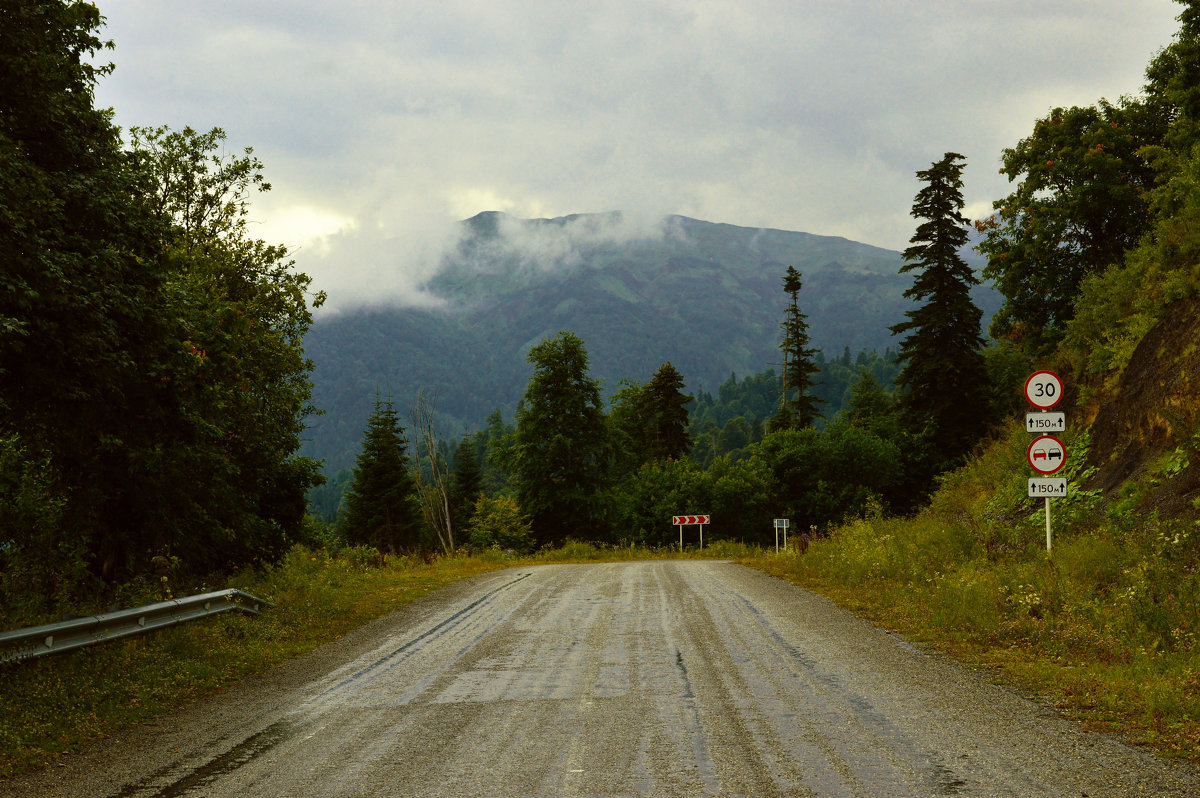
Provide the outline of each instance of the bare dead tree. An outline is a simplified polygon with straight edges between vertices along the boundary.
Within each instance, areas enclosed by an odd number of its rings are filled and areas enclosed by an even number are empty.
[[[434,401],[426,398],[425,391],[420,391],[411,412],[412,427],[416,440],[413,474],[423,514],[430,528],[434,530],[444,551],[448,554],[456,549],[448,489],[448,469],[438,450],[433,415]],[[428,461],[429,473],[427,478],[423,463]]]

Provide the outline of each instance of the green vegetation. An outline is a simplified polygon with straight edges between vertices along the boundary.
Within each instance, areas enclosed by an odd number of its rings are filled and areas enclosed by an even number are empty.
[[[1158,271],[1134,253],[1142,249],[1173,262],[1181,254],[1187,260],[1193,233],[1187,232],[1193,182],[1186,175],[1194,170],[1200,133],[1200,108],[1197,76],[1200,72],[1200,8],[1191,0],[1177,0],[1183,7],[1177,36],[1148,64],[1143,93],[1112,103],[1102,98],[1094,107],[1057,109],[1036,123],[1032,135],[1003,153],[1004,173],[1019,184],[1011,195],[994,203],[996,214],[978,225],[987,235],[979,249],[989,258],[983,276],[996,281],[1006,300],[992,325],[993,335],[1046,345],[1060,340],[1069,322],[1079,315],[1081,288],[1089,278],[1140,261],[1142,268]]]
[[[813,394],[814,374],[820,370],[813,360],[816,350],[809,346],[807,316],[799,310],[798,295],[802,287],[801,275],[794,267],[789,265],[783,278],[783,286],[790,299],[784,311],[784,319],[780,326],[783,334],[779,348],[782,355],[780,398],[779,408],[771,420],[771,428],[778,430],[797,430],[813,425],[820,414],[818,406],[823,400]]]
[[[231,613],[120,641],[0,668],[0,778],[34,769],[96,738],[149,719],[324,644],[452,582],[497,569],[532,563],[614,561],[628,559],[659,559],[684,556],[676,550],[601,546],[572,541],[528,559],[509,556],[494,550],[425,559],[385,555],[365,545],[331,550],[295,546],[275,565],[237,571],[226,583],[277,604],[258,617]],[[132,604],[156,600],[156,583],[143,580],[129,587]],[[725,558],[749,554],[746,548],[724,544],[704,549],[703,556]]]
[[[5,261],[0,292],[0,447],[7,468],[0,489],[0,610],[7,622],[41,618],[96,602],[160,557],[191,573],[277,559],[303,532],[306,490],[321,481],[318,463],[296,455],[310,399],[309,369],[300,343],[323,296],[308,295],[309,278],[294,271],[286,250],[249,237],[245,207],[249,193],[270,188],[251,152],[223,153],[223,131],[133,129],[124,143],[107,112],[92,107],[93,86],[111,67],[91,65],[91,58],[110,45],[96,37],[102,19],[93,5],[37,0],[6,11],[0,37],[0,246]]]
[[[574,530],[587,539],[598,539],[603,533],[603,510],[598,497],[606,483],[611,450],[597,382],[588,374],[588,358],[582,340],[572,333],[566,332],[533,346],[527,358],[535,366],[518,413],[511,458],[517,483],[517,494],[522,510],[528,514],[535,537],[539,543],[560,543]]]
[[[967,221],[961,214],[963,156],[947,152],[941,160],[916,175],[925,184],[914,200],[912,215],[920,221],[900,271],[919,271],[906,297],[922,304],[906,313],[907,321],[892,327],[893,334],[904,335],[898,357],[903,367],[897,378],[899,410],[913,442],[909,448],[921,451],[909,461],[917,471],[935,475],[956,466],[986,432],[993,421],[985,413],[989,388],[979,331],[981,312],[968,293],[979,281],[959,253],[968,241]]]
[[[888,518],[871,511],[809,544],[805,554],[795,547],[784,556],[758,556],[745,562],[822,593],[902,634],[993,669],[998,677],[1047,695],[1097,729],[1123,732],[1166,752],[1200,761],[1200,575],[1196,568],[1200,531],[1194,523],[1129,514],[1129,501],[1106,506],[1097,492],[1081,488],[1088,476],[1086,432],[1068,435],[1069,476],[1077,488],[1069,499],[1053,502],[1053,556],[1046,556],[1042,502],[1025,498],[1025,450],[1030,437],[1015,422],[1010,433],[944,480],[928,507],[912,519]],[[1135,494],[1152,486],[1134,481],[1128,489]]]
[[[338,532],[348,543],[369,545],[389,553],[417,553],[428,547],[409,464],[406,439],[396,411],[390,401],[378,399],[364,435],[363,447],[344,497],[345,509],[338,519]]]

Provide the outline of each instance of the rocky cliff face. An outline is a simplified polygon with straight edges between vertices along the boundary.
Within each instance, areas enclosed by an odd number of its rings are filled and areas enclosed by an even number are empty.
[[[1129,479],[1148,477],[1148,491],[1142,496],[1142,510],[1157,510],[1165,516],[1200,517],[1196,504],[1200,499],[1200,299],[1184,299],[1171,304],[1137,346],[1115,389],[1094,400],[1090,460],[1098,470],[1089,486],[1101,488],[1108,496],[1114,496]]]

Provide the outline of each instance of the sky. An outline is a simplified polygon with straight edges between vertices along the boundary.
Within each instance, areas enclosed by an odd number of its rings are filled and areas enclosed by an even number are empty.
[[[292,247],[297,264],[329,296],[326,312],[369,303],[429,303],[422,286],[434,271],[460,220],[488,210],[529,218],[621,210],[630,235],[649,236],[664,215],[837,236],[901,251],[916,228],[909,211],[920,185],[915,175],[950,151],[965,155],[964,215],[979,219],[1011,188],[1000,170],[1002,150],[1018,143],[1051,108],[1090,104],[1140,91],[1147,62],[1175,35],[1180,4],[1162,0],[523,0],[96,0],[116,49],[100,56],[116,67],[96,88],[96,105],[114,108],[116,124],[225,129],[230,154],[252,146],[273,189],[255,200],[251,216],[255,236]]]

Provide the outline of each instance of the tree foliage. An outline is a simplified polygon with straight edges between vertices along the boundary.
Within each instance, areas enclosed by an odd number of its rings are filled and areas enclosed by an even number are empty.
[[[994,203],[995,215],[978,226],[986,235],[978,249],[989,258],[983,276],[995,281],[1006,300],[991,327],[994,336],[1055,340],[1073,313],[1073,300],[1084,277],[1119,261],[1146,230],[1149,219],[1149,194],[1155,176],[1142,148],[1161,140],[1165,129],[1165,118],[1158,107],[1126,98],[1115,104],[1103,100],[1090,107],[1057,108],[1036,123],[1032,134],[1004,152],[1002,173],[1018,184],[1012,194]]]
[[[472,508],[470,524],[467,528],[467,536],[473,548],[509,550],[519,554],[527,553],[533,550],[535,540],[528,517],[523,513],[515,498],[510,496],[490,497],[479,495]]]
[[[789,265],[783,279],[784,290],[790,297],[781,326],[783,337],[779,347],[783,356],[779,408],[771,422],[772,429],[796,429],[812,425],[820,415],[817,406],[821,400],[814,396],[811,391],[815,384],[813,374],[819,370],[813,360],[816,350],[810,347],[807,321],[798,304],[798,295],[802,287],[802,276],[794,267]]]
[[[0,529],[0,547],[30,560],[70,552],[109,582],[144,569],[149,556],[166,546],[194,573],[274,555],[302,534],[306,489],[321,479],[315,463],[295,456],[309,403],[309,371],[300,343],[311,322],[308,278],[294,271],[285,251],[246,235],[247,192],[266,188],[257,160],[217,153],[224,134],[135,129],[126,147],[107,112],[92,107],[94,83],[112,68],[90,63],[108,45],[96,35],[102,19],[92,4],[32,1],[6,5],[0,13],[0,385],[0,435],[15,441],[27,464],[48,463],[58,520],[54,533],[32,539],[11,539]]]
[[[989,259],[984,275],[996,281],[1006,300],[992,326],[993,334],[1041,343],[1058,341],[1076,312],[1085,280],[1110,268],[1120,270],[1132,249],[1145,245],[1157,247],[1184,232],[1168,222],[1184,209],[1181,194],[1170,186],[1186,172],[1200,138],[1200,5],[1194,0],[1179,0],[1181,26],[1174,38],[1148,65],[1142,94],[1112,102],[1102,99],[1090,107],[1057,108],[1035,123],[1033,134],[1004,152],[1002,172],[1019,185],[1011,195],[994,203],[996,215],[978,224],[987,235],[979,248]]]
[[[678,459],[685,456],[690,448],[688,429],[689,416],[687,406],[695,397],[683,393],[685,385],[683,377],[668,360],[660,366],[653,376],[645,391],[645,409],[648,428],[645,444],[651,459]]]
[[[457,540],[465,540],[467,528],[472,516],[477,499],[483,492],[483,470],[473,442],[468,438],[462,438],[455,451],[449,486],[450,516]]]
[[[658,368],[649,383],[642,385],[626,381],[612,399],[608,419],[615,469],[620,476],[654,459],[677,459],[687,456],[691,448],[688,405],[695,397],[683,393],[685,384],[682,376],[668,360]]]
[[[921,221],[904,254],[905,262],[900,272],[919,271],[905,296],[920,304],[906,313],[907,321],[892,326],[893,335],[907,334],[900,345],[899,360],[903,366],[896,380],[900,391],[900,409],[910,430],[927,438],[935,473],[958,461],[980,438],[989,424],[986,416],[987,376],[981,351],[983,342],[979,332],[981,313],[968,292],[979,281],[958,252],[968,243],[967,221],[962,215],[962,156],[951,152],[916,176],[925,183],[915,198],[911,214]]]
[[[588,373],[588,360],[583,341],[573,333],[564,331],[531,347],[527,360],[535,366],[518,411],[512,457],[520,507],[527,513],[539,544],[560,542],[570,535],[588,537],[601,535],[605,529],[604,510],[598,499],[607,479],[609,462],[608,436],[598,384]]]
[[[426,539],[411,473],[404,429],[391,402],[377,398],[374,411],[368,421],[362,445],[345,498],[345,510],[338,522],[338,532],[349,543],[370,545],[382,551],[411,553],[425,549]]]

